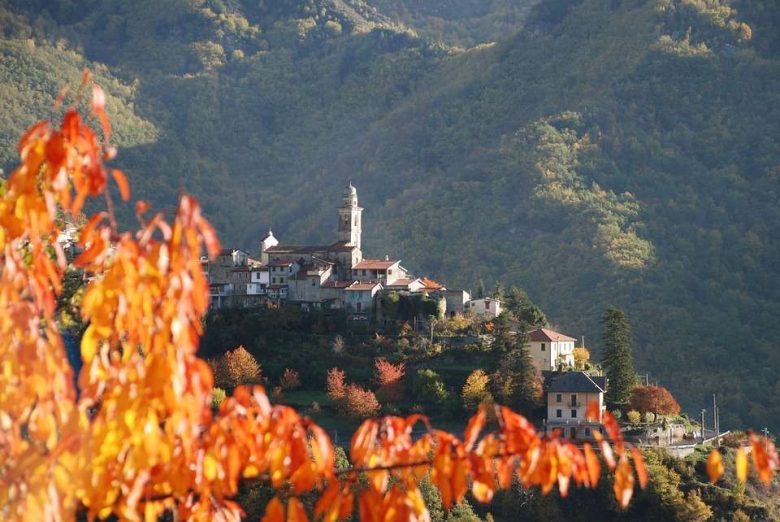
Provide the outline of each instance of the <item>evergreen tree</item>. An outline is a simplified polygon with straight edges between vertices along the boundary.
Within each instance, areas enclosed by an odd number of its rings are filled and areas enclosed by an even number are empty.
[[[619,407],[629,404],[631,392],[636,383],[636,377],[633,366],[630,325],[623,311],[612,306],[605,313],[602,319],[604,329],[602,337],[603,351],[603,364],[608,378],[606,399],[609,407]]]
[[[548,326],[548,322],[544,313],[538,306],[533,303],[524,290],[515,286],[511,286],[506,296],[504,304],[506,309],[510,311],[519,322],[523,323],[529,327],[535,327],[540,326],[544,327]]]
[[[507,345],[509,349],[502,358],[498,369],[493,380],[494,392],[500,399],[511,407],[526,414],[531,414],[536,405],[540,389],[534,365],[527,345],[525,332],[521,331],[512,336],[511,342]]]
[[[493,290],[492,297],[501,301],[503,301],[505,292],[503,283],[499,282],[501,281],[496,281],[495,285]]]
[[[486,293],[485,285],[483,280],[481,279],[480,278],[476,291],[476,298],[479,299],[485,297]]]

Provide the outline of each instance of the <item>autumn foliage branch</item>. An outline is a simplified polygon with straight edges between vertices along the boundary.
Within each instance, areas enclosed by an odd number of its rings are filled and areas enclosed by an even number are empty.
[[[600,478],[601,460],[614,474],[614,491],[621,506],[629,503],[636,478],[643,487],[647,477],[639,450],[625,446],[616,421],[608,412],[603,420],[607,438],[597,432],[597,449],[586,443],[582,448],[555,436],[540,436],[525,418],[501,406],[496,411],[497,428],[487,433],[487,411],[483,407],[469,422],[463,438],[432,428],[424,415],[366,420],[355,433],[349,448],[353,469],[336,473],[333,443],[321,428],[289,407],[271,405],[262,387],[240,386],[213,414],[211,409],[212,369],[195,355],[208,302],[208,285],[199,263],[203,249],[213,258],[219,250],[218,238],[193,197],[183,194],[172,224],[159,213],[148,216],[149,205],[140,201],[135,206],[141,228],[135,233],[118,231],[108,187],[112,179],[124,201],[131,197],[125,174],[105,166],[115,156],[103,90],[92,86],[92,114],[101,124],[102,140],[73,107],[66,110],[59,128],[44,120],[31,127],[19,141],[20,164],[0,189],[0,466],[0,517],[4,520],[74,520],[76,511],[84,510],[91,516],[153,521],[169,510],[183,520],[240,520],[242,510],[235,500],[240,481],[265,478],[278,493],[267,505],[265,520],[308,520],[300,495],[313,491],[321,492],[313,514],[327,521],[348,517],[356,504],[361,520],[429,519],[418,484],[427,474],[440,491],[447,508],[470,492],[478,501],[489,502],[498,488],[507,488],[515,476],[527,487],[539,486],[545,494],[556,486],[564,496],[572,484],[593,488]],[[58,243],[57,211],[79,214],[88,198],[106,197],[107,210],[90,217],[78,240],[83,251],[73,263],[90,276],[81,305],[81,316],[88,326],[81,340],[82,368],[78,376],[78,396],[57,323],[55,306],[66,267],[65,255]],[[762,480],[770,480],[778,461],[772,445],[753,446],[753,457]],[[421,422],[427,429],[421,437],[412,438],[412,427]],[[92,83],[85,71],[80,93]]]

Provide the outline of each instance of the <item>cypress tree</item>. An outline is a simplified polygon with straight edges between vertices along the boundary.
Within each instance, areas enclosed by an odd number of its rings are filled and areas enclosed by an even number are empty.
[[[631,392],[636,383],[636,375],[633,367],[630,325],[623,311],[612,306],[605,313],[602,319],[602,323],[604,328],[602,337],[603,349],[603,363],[608,381],[607,386],[606,401],[610,407],[621,407],[629,403]]]

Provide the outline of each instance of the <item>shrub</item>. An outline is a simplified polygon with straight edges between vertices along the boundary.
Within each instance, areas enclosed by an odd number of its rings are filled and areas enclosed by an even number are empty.
[[[363,419],[376,416],[380,410],[380,405],[374,393],[371,391],[353,383],[349,383],[346,388],[346,393],[343,401],[346,415],[355,419]]]
[[[413,391],[415,400],[420,401],[424,405],[435,406],[439,406],[445,402],[448,398],[449,394],[441,377],[435,371],[428,369],[422,369],[417,372],[414,382]]]
[[[242,345],[234,350],[225,353],[218,359],[209,361],[214,373],[214,383],[216,387],[227,389],[232,389],[243,384],[255,384],[260,382],[261,372],[261,366],[255,359]]]
[[[339,354],[343,352],[345,347],[345,343],[344,338],[340,335],[336,335],[333,340],[331,348],[334,353]]]
[[[224,389],[218,387],[214,387],[211,392],[211,407],[217,410],[226,397],[226,393]]]
[[[631,410],[627,412],[626,416],[629,423],[633,425],[638,425],[641,421],[642,416],[641,415],[638,411],[634,410]]]
[[[282,390],[288,391],[298,389],[301,385],[301,380],[299,375],[297,371],[293,369],[286,368],[283,373],[280,379],[279,384]]]
[[[590,358],[590,352],[584,347],[578,347],[573,350],[573,355],[575,363],[575,367],[579,369],[586,369],[588,365]]]
[[[403,378],[405,374],[405,364],[401,363],[394,365],[383,358],[375,360],[375,375],[374,380],[379,387],[376,394],[384,401],[398,401],[403,395]]]
[[[337,368],[333,368],[328,371],[326,382],[326,394],[331,401],[338,402],[345,398],[346,393],[345,372]]]
[[[482,369],[476,369],[468,377],[462,389],[461,395],[464,407],[468,411],[473,411],[482,403],[487,401],[492,403],[493,397],[488,388],[490,381],[489,377]]]

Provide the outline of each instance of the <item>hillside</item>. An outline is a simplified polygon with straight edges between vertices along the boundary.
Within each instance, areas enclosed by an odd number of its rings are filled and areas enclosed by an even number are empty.
[[[407,267],[457,286],[501,280],[524,287],[563,329],[597,347],[601,312],[612,303],[625,308],[635,329],[637,369],[668,386],[691,412],[708,403],[713,390],[722,395],[722,425],[779,426],[780,406],[772,398],[780,392],[780,252],[778,191],[780,118],[779,9],[774,2],[666,0],[554,0],[537,5],[510,30],[491,17],[511,3],[492,2],[487,12],[469,11],[470,2],[456,2],[462,9],[448,11],[458,31],[434,25],[437,2],[289,0],[282,2],[167,0],[163,2],[5,1],[0,9],[2,48],[0,104],[7,109],[0,121],[0,168],[12,168],[12,139],[33,119],[46,116],[60,86],[90,64],[113,97],[109,104],[121,139],[120,163],[128,172],[137,194],[166,208],[184,186],[200,198],[225,241],[253,250],[269,224],[284,241],[303,242],[333,235],[334,205],[345,179],[352,176],[365,208],[364,244],[368,254],[399,254]],[[499,39],[498,43],[461,50],[427,38],[461,45]],[[485,20],[484,30],[471,31],[468,19]]]

